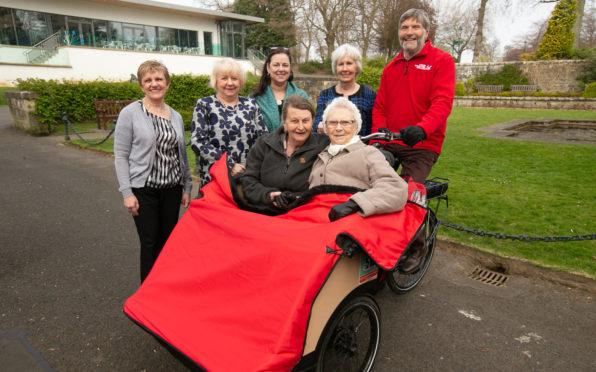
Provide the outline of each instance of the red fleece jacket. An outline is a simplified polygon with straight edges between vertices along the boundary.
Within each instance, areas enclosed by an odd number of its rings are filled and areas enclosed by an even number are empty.
[[[373,109],[373,118],[372,133],[376,132],[381,127],[385,127],[394,133],[407,126],[414,125],[422,127],[428,137],[413,148],[429,149],[439,154],[445,137],[446,122],[452,108],[455,86],[455,65],[451,56],[435,47],[427,40],[425,45],[419,53],[408,61],[404,58],[402,50],[384,69]],[[400,140],[394,142],[403,144]]]

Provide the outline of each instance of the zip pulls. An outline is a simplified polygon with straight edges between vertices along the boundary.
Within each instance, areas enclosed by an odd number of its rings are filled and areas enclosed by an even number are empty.
[[[409,63],[409,61],[406,61],[406,66],[404,71],[404,75],[408,75],[407,74]]]

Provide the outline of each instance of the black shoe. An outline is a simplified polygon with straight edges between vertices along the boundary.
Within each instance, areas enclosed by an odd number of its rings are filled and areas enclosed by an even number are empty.
[[[412,274],[418,270],[419,270],[423,263],[427,252],[427,246],[425,241],[422,245],[413,245],[404,260],[399,266],[400,271],[405,274]]]

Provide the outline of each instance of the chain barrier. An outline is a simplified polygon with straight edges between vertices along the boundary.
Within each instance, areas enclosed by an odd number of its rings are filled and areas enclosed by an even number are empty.
[[[70,137],[68,131],[69,126],[73,133],[77,135],[77,137],[85,143],[91,145],[99,145],[107,141],[114,132],[115,128],[116,121],[112,120],[114,124],[111,129],[107,136],[103,139],[99,141],[95,142],[89,142],[79,134],[70,121],[65,113],[63,111],[62,119],[64,124],[65,130],[65,140],[70,142]]]
[[[479,236],[492,237],[499,239],[506,239],[517,240],[525,242],[532,242],[536,241],[547,242],[562,242],[573,241],[596,240],[596,234],[590,234],[566,236],[541,236],[519,235],[507,234],[499,232],[495,232],[485,231],[478,229],[466,227],[457,224],[444,221],[440,221],[441,225],[460,231],[474,234]]]

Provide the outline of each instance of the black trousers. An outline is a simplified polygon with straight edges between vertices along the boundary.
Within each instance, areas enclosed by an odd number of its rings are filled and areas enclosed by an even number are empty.
[[[138,188],[133,188],[132,190],[139,203],[138,216],[133,216],[140,241],[141,248],[140,255],[140,267],[141,283],[145,280],[178,220],[182,195],[182,186],[178,186],[171,188],[165,188],[161,189],[148,187]]]

